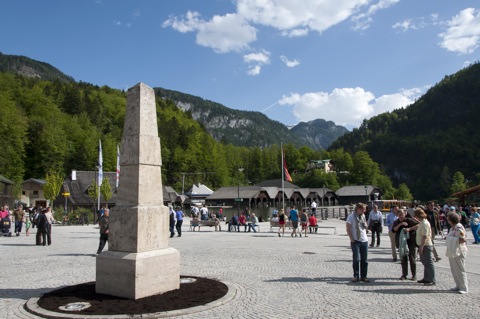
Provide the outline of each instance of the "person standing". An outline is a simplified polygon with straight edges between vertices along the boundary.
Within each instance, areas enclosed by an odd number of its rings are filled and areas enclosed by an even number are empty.
[[[397,255],[396,245],[395,234],[392,230],[393,223],[397,220],[398,205],[393,205],[391,209],[391,212],[387,215],[385,223],[389,230],[389,235],[391,246],[391,251],[393,259],[393,262],[396,262],[398,260]]]
[[[175,230],[175,217],[176,213],[171,205],[170,207],[169,205],[169,222],[170,238],[174,237],[175,233],[174,228]]]
[[[447,236],[447,250],[446,255],[449,259],[450,269],[456,285],[456,287],[452,288],[451,291],[456,291],[461,294],[466,294],[468,291],[468,287],[467,276],[465,268],[465,261],[467,252],[466,241],[466,232],[464,226],[461,224],[459,215],[455,213],[449,213],[446,220],[451,224],[451,229]]]
[[[433,244],[431,238],[431,227],[428,221],[427,214],[420,208],[414,211],[414,217],[420,222],[417,226],[416,237],[416,243],[418,247],[419,251],[420,259],[424,267],[424,278],[418,281],[418,283],[422,283],[425,285],[436,285],[435,274],[435,270],[433,261],[432,256],[433,248]]]
[[[405,245],[408,250],[406,254],[402,255],[402,252],[406,252],[404,250],[400,249],[400,253],[402,270],[402,275],[399,280],[406,280],[408,273],[408,263],[410,263],[410,268],[412,276],[410,280],[416,281],[416,233],[415,229],[418,222],[406,216],[406,214],[403,210],[399,210],[398,215],[397,214],[398,219],[393,223],[392,229],[396,236],[396,245],[400,248],[400,245],[402,245],[401,238],[402,230],[405,230],[404,236],[408,235]]]
[[[43,210],[38,213],[38,215],[35,220],[36,222],[37,229],[36,238],[36,245],[41,245],[45,246],[46,244],[46,228],[47,220],[45,216],[45,210]]]
[[[180,207],[177,207],[176,212],[176,223],[177,237],[181,237],[182,232],[181,228],[183,223],[183,219],[184,215],[183,212]]]
[[[316,200],[313,200],[311,204],[311,214],[315,215],[316,216],[317,205]]]
[[[367,276],[368,270],[368,239],[366,231],[367,229],[367,223],[365,217],[366,205],[362,203],[356,203],[355,211],[348,216],[346,222],[346,230],[349,237],[353,258],[353,277],[352,282],[358,282],[359,280],[363,282],[370,282]]]
[[[300,216],[301,228],[300,233],[300,237],[302,237],[302,232],[304,232],[304,236],[307,237],[308,219],[308,215],[305,208],[303,208]]]
[[[290,206],[289,219],[292,224],[292,231],[291,236],[294,237],[294,236],[297,237],[298,219],[299,219],[298,212],[293,205]]]
[[[100,237],[99,246],[97,250],[96,255],[99,255],[103,250],[108,240],[109,230],[109,211],[104,211],[103,215],[101,216],[99,221]]]
[[[45,230],[48,245],[51,245],[52,241],[51,239],[52,227],[54,220],[52,212],[51,207],[49,207],[46,209],[45,216],[46,219]],[[44,243],[42,244],[45,244],[45,240]]]
[[[205,204],[200,210],[201,218],[201,220],[208,220],[208,209]]]
[[[378,207],[377,205],[373,205],[372,210],[369,215],[368,220],[368,229],[372,231],[372,238],[371,242],[370,247],[374,247],[375,245],[375,236],[377,240],[377,247],[381,246],[380,245],[380,234],[382,233],[383,225],[383,217],[382,212],[378,211]]]
[[[23,206],[21,205],[20,204],[16,210],[14,210],[15,228],[15,230],[16,236],[20,236],[22,229],[25,213],[23,210]]]
[[[470,210],[471,210],[470,223],[471,230],[473,234],[474,238],[474,240],[473,244],[480,244],[480,237],[479,233],[480,223],[480,215],[476,206],[472,206]]]
[[[435,247],[434,242],[435,237],[437,233],[441,231],[441,228],[439,220],[439,216],[438,211],[435,210],[434,204],[433,200],[426,203],[426,208],[425,212],[426,214],[431,227],[431,238],[433,253],[436,262],[440,261],[441,259],[438,254]]]

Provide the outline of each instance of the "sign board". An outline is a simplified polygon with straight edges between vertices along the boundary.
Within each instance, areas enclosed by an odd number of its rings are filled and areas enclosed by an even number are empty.
[[[235,202],[242,202],[243,200],[243,198],[235,198]]]
[[[69,192],[65,192],[61,194],[64,196],[70,196],[70,193]]]

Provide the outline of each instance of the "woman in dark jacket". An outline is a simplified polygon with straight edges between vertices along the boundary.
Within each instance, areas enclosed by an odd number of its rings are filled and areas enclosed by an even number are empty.
[[[406,280],[408,273],[408,261],[410,264],[410,269],[413,276],[409,279],[415,282],[416,278],[416,239],[415,226],[419,223],[413,219],[406,217],[406,213],[402,210],[398,210],[398,219],[393,223],[392,228],[392,232],[394,232],[396,236],[396,246],[398,249],[400,244],[399,241],[402,228],[405,229],[409,236],[407,240],[408,251],[408,255],[401,256],[402,274],[399,280]]]

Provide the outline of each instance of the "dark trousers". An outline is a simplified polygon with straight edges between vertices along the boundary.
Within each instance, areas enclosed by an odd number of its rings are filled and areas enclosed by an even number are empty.
[[[15,221],[15,233],[21,233],[22,229],[23,222],[21,221]]]
[[[173,237],[175,234],[175,230],[174,232],[175,226],[175,220],[170,220],[169,228],[170,232],[170,237]]]
[[[381,223],[375,223],[372,227],[372,240],[370,246],[374,246],[375,244],[375,236],[377,240],[377,246],[381,245],[380,244],[381,225]]]
[[[108,241],[108,234],[100,234],[100,238],[99,245],[97,252],[97,254],[100,254],[103,250],[105,246],[107,241]]]
[[[401,258],[402,273],[402,277],[407,277],[408,273],[408,263],[410,263],[410,268],[412,276],[412,277],[416,277],[416,247],[415,242],[411,243],[408,243],[409,253],[405,256]],[[415,241],[415,238],[413,238],[413,241]]]
[[[181,229],[182,223],[183,225],[183,220],[177,220],[176,224],[176,228],[178,235],[178,237],[180,237],[182,232]]]
[[[44,242],[45,240],[46,235],[45,232],[45,227],[37,227],[36,240],[36,245],[41,245],[42,243],[42,237]]]
[[[355,278],[367,278],[368,268],[368,263],[367,259],[368,255],[368,242],[353,241],[355,242],[351,242],[351,246],[353,258],[353,265],[352,263]]]

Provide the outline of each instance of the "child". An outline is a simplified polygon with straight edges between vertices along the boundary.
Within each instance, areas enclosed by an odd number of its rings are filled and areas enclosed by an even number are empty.
[[[29,236],[29,230],[32,224],[29,218],[27,218],[25,222],[26,236]]]

